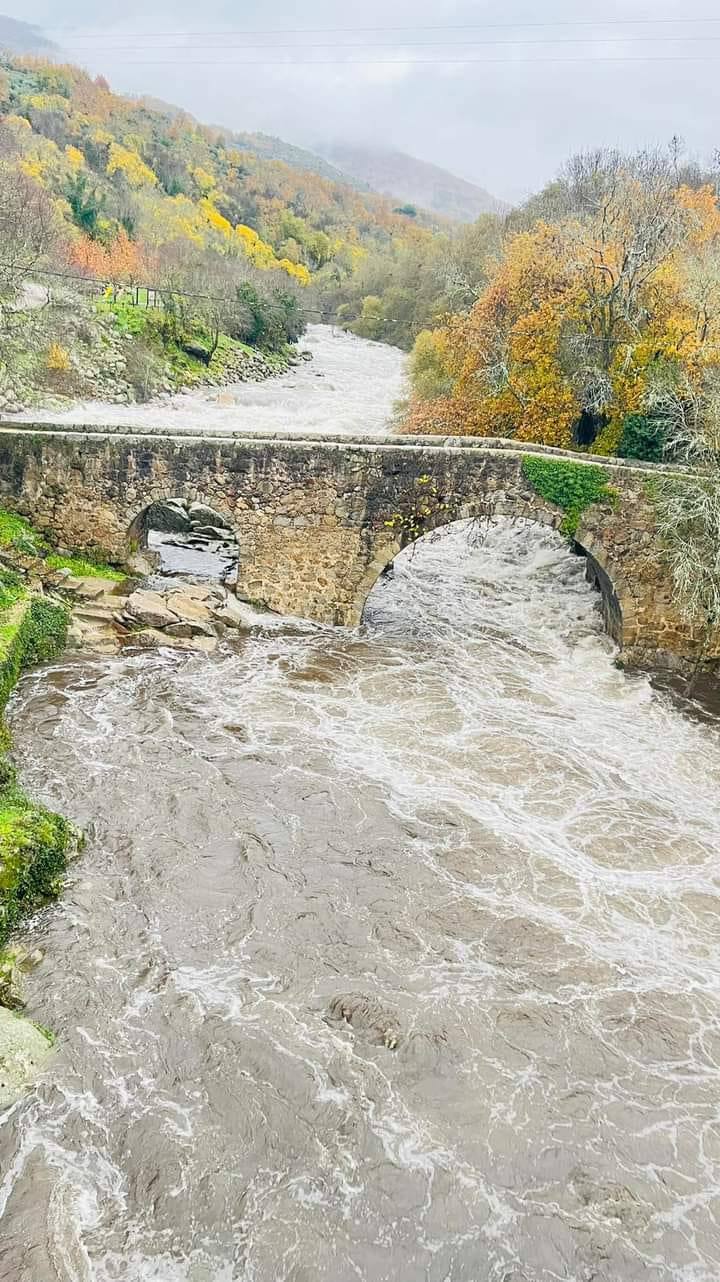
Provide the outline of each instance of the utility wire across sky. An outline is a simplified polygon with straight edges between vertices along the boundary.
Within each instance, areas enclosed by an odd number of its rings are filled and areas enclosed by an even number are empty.
[[[379,34],[404,32],[506,30],[605,27],[705,24],[720,23],[720,17],[683,16],[685,17],[605,18],[575,20],[494,22],[484,23],[395,26],[362,26],[285,28],[219,28],[190,31],[167,30],[161,31],[116,32],[117,38],[153,38],[164,39],[173,36],[183,36],[196,39],[214,35],[220,37],[239,35],[281,35],[373,33]],[[102,28],[48,26],[46,30],[56,33],[77,32],[88,40],[115,38],[112,32]]]

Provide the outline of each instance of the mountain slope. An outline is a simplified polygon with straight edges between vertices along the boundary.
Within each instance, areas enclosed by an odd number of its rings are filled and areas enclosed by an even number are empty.
[[[49,56],[54,53],[58,52],[58,46],[44,37],[40,29],[33,25],[0,14],[0,49],[6,49],[16,53],[29,53]]]
[[[374,190],[406,202],[410,202],[434,213],[462,222],[473,222],[483,213],[504,213],[509,207],[480,187],[454,175],[439,167],[401,152],[335,143],[318,148],[322,155],[340,170],[367,184]]]
[[[31,181],[35,200],[43,205],[42,226],[52,214],[57,254],[83,274],[115,281],[171,281],[197,294],[214,274],[236,276],[240,270],[271,271],[282,284],[306,285],[324,269],[339,278],[352,274],[360,261],[395,243],[424,243],[432,236],[422,217],[408,218],[394,212],[392,202],[374,192],[354,189],[324,161],[267,135],[237,133],[202,125],[178,108],[152,100],[113,95],[103,77],[92,78],[82,69],[42,59],[0,55],[0,157],[3,161],[2,183],[15,193],[18,210],[31,198],[22,186]],[[17,213],[17,237],[28,219]],[[299,167],[305,156],[312,170]]]
[[[368,191],[368,183],[340,170],[321,156],[271,135],[260,132],[241,132],[231,131],[228,135],[239,147],[264,159],[282,161],[292,168],[315,174],[320,177],[339,184],[349,186],[356,190]]]

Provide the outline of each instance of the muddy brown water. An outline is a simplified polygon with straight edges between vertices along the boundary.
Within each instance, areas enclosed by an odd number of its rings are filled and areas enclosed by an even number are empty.
[[[501,526],[483,540],[463,528],[417,546],[375,590],[361,633],[271,621],[206,658],[164,652],[98,660],[70,656],[24,679],[10,714],[25,784],[86,828],[90,838],[59,905],[43,913],[27,936],[46,954],[27,984],[30,1014],[57,1029],[61,1045],[51,1073],[0,1122],[0,1281],[18,1282],[715,1282],[720,1273],[720,744],[716,721],[688,717],[644,678],[619,672],[581,562],[539,527]]]

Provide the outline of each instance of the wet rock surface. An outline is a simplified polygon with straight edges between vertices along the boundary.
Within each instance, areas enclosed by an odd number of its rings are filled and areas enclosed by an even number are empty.
[[[45,1069],[53,1053],[52,1039],[28,1020],[0,1005],[0,1112],[11,1105],[24,1094],[27,1088]]]
[[[141,586],[129,592],[113,580],[68,577],[62,581],[63,591],[74,600],[69,636],[70,646],[100,654],[118,654],[123,647],[137,645],[144,647],[163,646],[212,653],[226,631],[247,629],[257,624],[258,613],[221,584],[168,583],[163,589]]]

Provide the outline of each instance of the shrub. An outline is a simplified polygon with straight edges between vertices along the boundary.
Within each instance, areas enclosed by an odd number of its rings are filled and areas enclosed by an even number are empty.
[[[659,462],[663,460],[666,443],[665,431],[661,422],[651,416],[632,412],[625,417],[617,453],[619,457],[637,459],[650,462]]]
[[[70,372],[72,365],[68,351],[57,342],[52,342],[48,351],[46,358],[46,366],[48,371],[53,374],[61,376]]]

